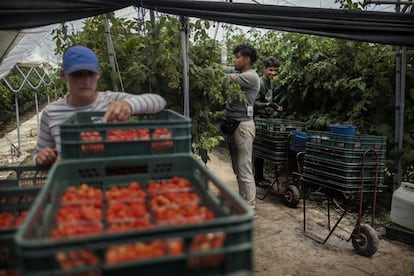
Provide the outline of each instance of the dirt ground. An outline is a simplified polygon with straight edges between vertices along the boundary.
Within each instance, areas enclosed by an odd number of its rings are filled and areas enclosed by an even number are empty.
[[[414,247],[395,240],[390,240],[385,237],[385,221],[380,221],[375,228],[380,239],[378,251],[372,257],[364,257],[356,254],[351,241],[347,241],[357,217],[348,215],[340,222],[341,229],[335,230],[333,235],[323,245],[304,235],[303,199],[295,209],[286,206],[282,196],[276,192],[270,194],[263,200],[257,199],[257,211],[258,217],[255,221],[254,236],[254,257],[256,276],[268,276],[281,275],[285,276],[302,275],[372,275],[397,276],[414,275]],[[21,124],[20,130],[21,144],[21,153],[19,157],[12,155],[10,143],[17,145],[17,133],[16,129],[8,131],[5,136],[0,138],[0,166],[21,164],[30,160],[37,137],[37,117],[35,113],[31,118]],[[317,236],[325,238],[328,232],[327,227],[327,212],[319,197],[317,201],[306,201],[306,226],[308,235]],[[236,180],[231,167],[231,163],[226,150],[220,149],[210,154],[211,161],[207,165],[211,172],[237,192]],[[338,220],[335,218],[336,212],[332,212],[331,226]],[[258,196],[263,195],[264,190],[257,188]]]
[[[372,257],[363,257],[355,252],[351,241],[347,241],[358,216],[346,215],[339,225],[342,229],[335,230],[326,243],[320,244],[307,236],[316,236],[325,239],[329,232],[327,228],[327,209],[324,205],[313,200],[306,200],[306,236],[304,232],[303,199],[295,209],[286,206],[282,195],[275,190],[263,200],[257,200],[257,211],[258,217],[255,221],[254,238],[254,252],[256,275],[260,276],[275,275],[350,275],[354,276],[361,275],[414,275],[414,247],[397,241],[386,239],[385,234],[384,221],[375,227],[380,240],[378,250]],[[212,161],[207,164],[210,169],[217,177],[237,191],[236,179],[232,171],[230,160],[227,151],[213,151],[210,157]],[[331,226],[339,219],[333,211],[331,217]],[[257,188],[258,197],[262,197],[264,190]]]

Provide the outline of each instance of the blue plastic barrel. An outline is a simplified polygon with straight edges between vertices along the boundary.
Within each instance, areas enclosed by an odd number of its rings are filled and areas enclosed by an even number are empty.
[[[289,145],[289,149],[296,152],[304,151],[306,146],[306,142],[307,134],[304,132],[296,131],[292,131],[290,132]]]

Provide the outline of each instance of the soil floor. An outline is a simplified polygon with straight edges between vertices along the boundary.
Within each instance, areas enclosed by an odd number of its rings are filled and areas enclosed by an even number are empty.
[[[347,215],[341,220],[339,225],[340,229],[336,229],[325,243],[319,243],[312,238],[324,241],[329,233],[327,219],[327,206],[323,196],[310,196],[306,201],[306,236],[304,230],[304,216],[303,199],[295,209],[286,206],[282,193],[275,189],[262,200],[258,199],[256,203],[258,216],[255,220],[254,237],[254,253],[256,276],[291,275],[350,275],[355,276],[378,275],[391,276],[414,275],[414,246],[397,241],[386,239],[385,234],[385,225],[387,221],[379,221],[374,227],[379,238],[379,249],[372,257],[366,257],[356,254],[352,242],[348,240],[359,216],[351,214]],[[232,170],[228,153],[224,151],[215,151],[210,155],[211,161],[207,165],[214,174],[237,193],[237,187],[236,180]],[[331,227],[339,220],[339,214],[343,212],[340,206],[331,207]],[[257,187],[257,197],[263,198],[265,190]],[[284,184],[278,186],[280,191],[284,189]],[[281,183],[284,179],[280,177]]]
[[[319,195],[307,199],[305,210],[301,199],[296,208],[287,207],[281,194],[275,188],[264,199],[257,199],[257,217],[254,222],[254,241],[253,246],[255,271],[257,276],[292,275],[355,275],[414,276],[414,246],[394,240],[387,239],[384,226],[387,222],[387,216],[381,216],[381,220],[375,224],[375,229],[379,239],[379,249],[372,257],[364,257],[356,253],[349,238],[357,218],[357,215],[347,215],[341,220],[340,229],[336,229],[325,243],[320,243],[309,237],[318,237],[323,240],[328,234],[326,201]],[[18,145],[17,129],[9,130],[4,136],[0,136],[0,166],[30,164],[32,152],[37,138],[37,115],[32,113],[32,117],[22,121],[19,129],[21,150],[21,155],[17,156],[14,147]],[[211,161],[207,162],[207,167],[237,194],[237,185],[227,150],[214,150],[210,155]],[[331,225],[334,225],[341,210],[339,204],[331,208]],[[261,198],[265,190],[257,187],[257,196]],[[304,230],[304,209],[306,213],[306,236]],[[0,175],[0,179],[5,176]],[[279,187],[281,191],[284,187]]]

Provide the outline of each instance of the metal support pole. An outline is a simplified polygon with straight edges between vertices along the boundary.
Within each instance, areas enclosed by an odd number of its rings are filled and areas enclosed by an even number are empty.
[[[17,151],[18,156],[16,157],[20,157],[21,153],[21,147],[20,134],[20,130],[19,113],[18,95],[18,92],[15,92],[15,102],[16,118],[16,122],[17,138],[18,142]]]
[[[35,93],[35,104],[36,108],[37,124],[37,130],[39,134],[40,131],[40,127],[39,112],[38,97],[38,91],[36,88]]]
[[[395,135],[395,146],[396,150],[400,150],[400,130],[402,127],[400,120],[401,102],[401,47],[397,46],[395,51],[396,59],[396,75],[395,92],[396,90],[395,97],[395,131],[394,129]],[[394,175],[394,181],[393,190],[396,190],[399,186],[401,182],[401,163],[399,158],[397,161],[395,174]]]
[[[189,117],[190,117],[189,102],[189,74],[188,53],[188,18],[183,16],[180,17],[181,25],[181,37],[182,49],[183,71],[183,78],[184,100],[184,116]]]
[[[406,70],[406,47],[397,46],[396,49],[396,97],[395,120],[395,146],[397,151],[402,151],[403,146],[404,124],[405,100],[405,92]],[[402,177],[401,159],[400,158],[397,160],[396,171],[394,177],[393,190],[395,191],[401,185]],[[397,3],[396,8],[397,13],[401,12],[401,8],[399,3]]]
[[[395,101],[398,101],[398,107],[396,110],[396,146],[398,151],[403,151],[404,124],[405,104],[405,93],[406,71],[406,57],[407,53],[406,51],[406,47],[398,47],[399,49],[397,66],[398,78],[396,78],[396,85],[400,90],[396,93],[396,97],[400,97]],[[395,178],[393,190],[398,189],[401,184],[402,178],[402,168],[401,159],[398,159],[396,176]]]
[[[116,79],[116,72],[117,72],[115,64],[115,56],[114,51],[113,44],[110,32],[109,21],[106,15],[104,15],[105,23],[105,32],[107,43],[108,52],[109,62],[112,70],[111,75],[112,82],[114,91],[119,91],[119,90]]]

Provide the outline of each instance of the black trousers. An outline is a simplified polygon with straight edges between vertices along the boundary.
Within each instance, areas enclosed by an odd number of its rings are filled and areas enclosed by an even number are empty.
[[[264,159],[259,157],[255,157],[254,162],[254,176],[255,180],[259,180],[264,178],[263,171],[264,163]]]

